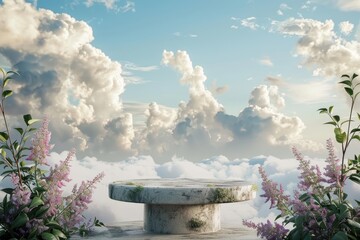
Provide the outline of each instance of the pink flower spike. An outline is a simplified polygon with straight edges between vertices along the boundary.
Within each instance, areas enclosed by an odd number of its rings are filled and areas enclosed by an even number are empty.
[[[29,156],[28,156],[27,160],[33,161],[39,164],[43,164],[46,165],[48,164],[46,158],[49,154],[53,146],[51,144],[50,146],[51,133],[48,129],[49,120],[46,117],[43,121],[42,125],[37,131],[35,134],[35,137],[31,140],[32,144],[31,148],[30,146],[31,152]]]

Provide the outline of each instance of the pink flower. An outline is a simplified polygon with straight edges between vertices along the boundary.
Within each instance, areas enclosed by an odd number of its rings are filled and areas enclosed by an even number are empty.
[[[47,176],[47,181],[46,186],[47,190],[45,195],[46,201],[45,203],[48,205],[49,209],[47,212],[47,216],[54,216],[57,212],[60,205],[61,207],[63,201],[62,196],[63,191],[60,189],[65,186],[64,181],[68,182],[70,181],[69,177],[70,169],[70,162],[72,158],[75,153],[75,150],[71,150],[68,154],[67,158],[63,162],[62,160],[58,166],[56,163],[55,167],[50,169],[50,173],[48,177]]]
[[[72,191],[71,195],[65,198],[65,208],[63,213],[59,217],[60,221],[67,227],[72,228],[81,223],[84,219],[82,213],[89,207],[87,206],[92,200],[92,192],[95,188],[95,184],[99,182],[104,176],[104,173],[100,173],[91,181],[82,182],[78,189],[76,184]]]
[[[19,186],[14,189],[14,190],[11,197],[11,201],[16,207],[20,207],[29,204],[31,200],[30,198],[31,196],[31,192],[26,188],[24,188]]]
[[[287,210],[287,206],[289,202],[289,197],[288,195],[284,195],[284,193],[281,183],[278,189],[278,184],[274,182],[269,179],[268,178],[263,168],[260,165],[259,169],[259,172],[261,176],[262,180],[262,188],[264,192],[265,193],[259,196],[261,197],[265,197],[266,199],[265,203],[266,202],[270,201],[271,205],[270,206],[270,208],[278,207],[277,208],[281,211],[283,216],[285,214]]]
[[[322,188],[320,184],[322,180],[321,172],[318,166],[310,166],[310,162],[309,160],[305,160],[301,153],[300,154],[294,146],[293,148],[293,153],[295,157],[299,162],[300,177],[299,176],[300,181],[298,184],[299,189],[305,191],[309,190],[310,189],[315,193],[316,193]]]
[[[35,136],[32,140],[31,152],[27,159],[35,162],[39,164],[43,164],[47,165],[47,161],[46,158],[49,154],[49,153],[53,146],[51,145],[50,144],[51,133],[48,129],[48,125],[49,123],[48,119],[45,118],[42,124],[42,125],[35,134]]]
[[[332,142],[330,138],[327,141],[327,149],[329,154],[326,160],[327,164],[325,168],[325,172],[324,175],[328,178],[324,180],[325,182],[331,184],[330,187],[333,187],[338,188],[343,187],[343,181],[341,184],[341,167],[339,158],[335,155],[334,147]]]
[[[268,240],[281,240],[285,238],[287,233],[289,230],[284,228],[283,226],[275,222],[274,225],[268,220],[265,224],[263,223],[256,224],[250,221],[243,220],[243,225],[248,226],[246,227],[252,228],[257,230],[257,236],[259,236]]]

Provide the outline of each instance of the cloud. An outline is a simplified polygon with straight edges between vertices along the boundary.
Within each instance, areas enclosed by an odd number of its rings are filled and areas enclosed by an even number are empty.
[[[260,178],[258,171],[258,167],[263,166],[270,179],[282,184],[286,193],[291,194],[296,187],[298,180],[299,172],[297,169],[297,161],[292,158],[278,158],[274,156],[259,156],[248,159],[246,158],[239,159],[239,158],[232,159],[219,155],[193,162],[186,159],[176,157],[162,164],[158,164],[149,156],[130,157],[123,161],[111,162],[100,161],[93,157],[86,157],[82,158],[76,157],[72,160],[70,176],[71,182],[66,186],[64,195],[70,194],[73,185],[87,179],[91,179],[99,173],[104,171],[105,177],[97,186],[93,195],[93,200],[84,216],[91,217],[96,217],[108,225],[125,221],[143,220],[143,205],[111,200],[108,196],[108,184],[115,181],[122,180],[158,178],[199,178],[220,179],[224,180],[231,179],[244,180],[257,185],[259,190],[255,199],[250,201],[240,203],[226,204],[222,205],[221,221],[227,226],[240,227],[242,219],[252,219],[256,221],[267,219],[274,219],[277,214],[269,210],[269,203],[264,204],[264,199],[259,196],[262,194]],[[348,193],[350,194],[349,199],[359,199],[360,188],[359,185],[349,183],[346,187]],[[53,165],[66,158],[67,152],[56,153],[52,152],[49,158],[50,165]],[[317,164],[324,170],[325,159],[310,158],[312,164]],[[1,188],[10,186],[8,178],[1,182]],[[245,207],[248,211],[242,211]]]
[[[227,85],[221,86],[217,86],[217,84],[215,80],[214,82],[212,82],[211,88],[211,92],[214,94],[221,94],[225,93],[228,89],[228,86]]]
[[[133,73],[136,72],[149,72],[153,71],[158,70],[158,66],[152,65],[154,66],[137,66],[136,64],[129,62],[125,62],[123,66],[123,68],[122,75],[124,79],[126,84],[141,84],[146,82],[143,78]]]
[[[267,66],[273,66],[274,65],[270,58],[269,57],[265,57],[263,58],[259,61],[260,63],[261,64]]]
[[[158,162],[168,161],[174,156],[184,157],[191,161],[226,152],[228,157],[246,156],[256,154],[259,150],[248,147],[255,143],[263,149],[263,154],[274,151],[273,147],[282,152],[297,139],[301,142],[304,125],[299,118],[286,116],[280,112],[280,105],[284,104],[280,93],[275,88],[268,86],[260,86],[254,89],[249,100],[249,106],[239,112],[239,116],[229,115],[205,84],[207,77],[202,67],[193,64],[188,53],[184,51],[163,51],[162,63],[180,73],[179,82],[188,88],[188,98],[180,102],[176,108],[170,108],[157,103],[123,104],[121,98],[126,82],[135,77],[131,71],[154,71],[156,66],[139,66],[127,62],[123,68],[120,63],[110,59],[103,52],[92,45],[93,36],[91,27],[82,21],[78,21],[67,14],[58,14],[42,9],[37,10],[30,4],[20,1],[7,0],[0,8],[0,20],[11,18],[19,25],[16,29],[11,26],[13,21],[4,21],[0,28],[4,35],[0,40],[0,53],[22,76],[12,83],[16,97],[9,98],[9,112],[12,124],[16,124],[19,120],[16,116],[29,112],[35,117],[49,116],[53,140],[56,144],[54,151],[73,148],[77,148],[79,157],[92,156],[105,161],[113,161],[140,154],[150,155]],[[215,87],[216,93],[225,91],[227,87]],[[262,134],[267,137],[261,138]]]
[[[242,26],[254,30],[258,29],[261,26],[259,25],[254,21],[256,21],[256,17],[248,17],[250,18],[241,19],[240,21]]]
[[[226,128],[230,130],[233,134],[234,140],[231,142],[240,149],[242,145],[245,147],[256,146],[266,152],[268,147],[272,146],[272,148],[290,145],[296,145],[311,149],[312,148],[317,150],[320,146],[313,142],[303,139],[301,134],[305,127],[305,126],[301,119],[295,116],[286,116],[278,110],[286,105],[284,98],[279,94],[277,86],[270,86],[260,85],[253,90],[249,102],[249,106],[243,109],[237,117],[220,112],[216,115],[216,119]]]
[[[125,1],[124,5],[123,6],[119,6],[118,4],[119,0],[86,0],[85,3],[85,4],[87,7],[91,7],[95,4],[100,4],[104,5],[107,9],[113,10],[124,13],[127,12],[135,12],[135,3],[131,1]],[[77,2],[74,4],[78,4]]]
[[[286,81],[282,78],[278,76],[267,76],[266,81],[273,85],[277,86],[285,92],[287,96],[293,100],[298,103],[308,104],[321,103],[330,101],[329,96],[336,94],[336,87],[334,84],[332,79],[325,79],[319,80],[317,79],[313,80],[309,80],[303,83],[293,83]],[[318,90],[321,89],[321,91]]]
[[[121,149],[125,151],[130,148],[129,141],[133,135],[131,128],[131,116],[122,112],[122,105],[120,97],[124,90],[124,82],[121,65],[117,62],[113,61],[100,50],[94,47],[91,43],[93,39],[92,30],[85,22],[77,20],[66,14],[57,14],[51,11],[42,9],[37,10],[30,4],[23,1],[17,1],[7,0],[0,7],[0,18],[5,23],[0,26],[0,29],[4,35],[0,40],[0,53],[21,75],[11,86],[15,92],[15,97],[9,98],[9,113],[13,123],[17,123],[15,117],[29,112],[35,117],[42,117],[46,114],[50,119],[51,127],[56,144],[56,149],[63,149],[74,147],[80,152],[87,151],[90,155],[99,154],[103,148],[109,148],[103,144],[109,139],[117,139],[110,152]],[[121,130],[109,127],[110,122],[118,121],[123,119],[127,124],[120,124]],[[114,132],[118,132],[121,136],[114,137]],[[12,26],[16,23],[16,27]]]
[[[360,11],[360,2],[356,0],[337,0],[337,5],[341,10],[348,11]]]
[[[311,19],[298,19],[290,18],[282,22],[273,23],[276,29],[281,33],[285,35],[289,35],[298,36],[299,38],[296,48],[296,54],[303,57],[303,65],[307,66],[313,69],[313,76],[321,76],[338,77],[346,73],[352,73],[358,71],[358,64],[360,57],[360,51],[359,53],[360,44],[358,41],[352,40],[348,41],[336,35],[334,31],[334,22],[331,20],[327,20],[323,22]]]
[[[284,12],[293,9],[286,4],[284,3],[281,4],[280,5],[278,11],[277,9],[277,14],[281,16],[284,15]]]
[[[354,27],[354,25],[348,21],[342,21],[344,22],[340,22],[339,26],[341,33],[343,33],[345,35],[349,35],[352,31]]]

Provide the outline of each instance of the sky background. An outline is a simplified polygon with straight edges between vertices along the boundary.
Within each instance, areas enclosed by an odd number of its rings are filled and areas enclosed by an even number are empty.
[[[265,166],[272,178],[284,183],[289,192],[296,184],[296,173],[288,177],[285,172],[296,172],[296,162],[292,156],[291,147],[295,146],[321,166],[325,157],[325,140],[332,136],[332,128],[321,124],[329,119],[315,111],[319,108],[335,105],[335,111],[340,114],[346,113],[347,101],[342,90],[337,84],[342,74],[351,74],[359,71],[360,51],[360,2],[355,0],[273,1],[168,0],[164,1],[81,0],[43,1],[5,0],[0,7],[0,66],[19,71],[21,75],[10,85],[15,93],[6,104],[12,126],[20,125],[21,115],[30,113],[37,118],[48,117],[55,147],[51,157],[53,161],[65,156],[67,150],[75,148],[78,154],[73,167],[78,174],[73,178],[79,180],[103,169],[108,175],[96,194],[97,205],[91,209],[109,222],[124,220],[129,218],[99,211],[104,204],[115,204],[107,199],[107,182],[119,179],[155,177],[180,177],[239,178],[259,183],[257,169],[259,165]],[[245,214],[236,207],[229,207],[223,217],[230,222],[241,217],[267,218],[272,216],[259,198],[248,204],[251,210]],[[141,208],[118,203],[119,212],[136,209],[131,219],[141,218]]]

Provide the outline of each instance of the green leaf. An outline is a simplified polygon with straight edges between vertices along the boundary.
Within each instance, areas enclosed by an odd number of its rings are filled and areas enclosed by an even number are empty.
[[[331,115],[333,108],[333,106],[330,106],[328,110],[328,111]]]
[[[57,229],[53,229],[52,232],[56,237],[64,239],[67,239],[66,235],[61,231]]]
[[[325,124],[337,126],[336,122],[325,122],[327,123],[323,123]]]
[[[360,129],[358,128],[356,128],[352,130],[351,133],[358,132],[360,131]]]
[[[355,79],[358,75],[355,73],[354,73],[352,77],[352,79]]]
[[[0,154],[2,155],[3,159],[6,159],[6,155],[7,155],[6,151],[2,148],[0,150]]]
[[[354,182],[358,184],[360,184],[360,175],[358,174],[354,174],[350,175],[349,179]]]
[[[360,119],[360,114],[358,112],[357,114],[359,121]]]
[[[344,88],[347,93],[351,96],[353,95],[353,89],[349,88],[350,87],[346,87]]]
[[[33,117],[29,114],[27,114],[23,116],[24,121],[28,127],[30,125],[29,122],[32,118]]]
[[[351,87],[352,84],[350,80],[346,80],[339,82],[339,83],[347,85]]]
[[[340,116],[336,115],[334,115],[333,117],[337,123],[338,122],[340,121]]]
[[[30,205],[30,208],[32,208],[36,207],[40,205],[43,205],[44,203],[41,198],[36,196],[37,197],[34,197]]]
[[[3,82],[3,88],[5,88],[8,83],[11,79],[11,77],[6,77]]]
[[[50,228],[62,230],[62,227],[59,225],[60,224],[55,221],[51,221],[45,224],[45,225]]]
[[[22,135],[24,131],[22,128],[13,128],[18,132],[19,132],[20,135]]]
[[[43,232],[41,235],[41,238],[44,240],[58,240],[57,237],[52,234],[47,232]]]
[[[7,133],[4,132],[0,132],[0,141],[5,142],[7,141],[9,137]]]
[[[352,138],[352,139],[356,139],[360,141],[360,136],[358,135],[354,135]]]
[[[12,223],[11,226],[12,229],[15,229],[20,227],[26,224],[29,220],[28,216],[23,212],[21,212],[15,219]]]
[[[5,90],[4,92],[3,90],[2,97],[5,98],[10,97],[13,93],[13,91],[9,90]]]
[[[347,240],[348,238],[346,234],[347,233],[345,233],[341,231],[337,232],[332,238],[332,240]]]
[[[7,194],[12,194],[12,193],[14,189],[12,188],[3,188],[5,189],[1,189],[1,191],[6,193]]]
[[[49,207],[43,206],[41,207],[35,212],[35,216],[36,218],[40,218],[48,211]]]
[[[360,223],[357,222],[350,219],[347,220],[350,225],[356,228],[360,229]]]
[[[346,140],[346,134],[345,132],[341,132],[341,129],[339,128],[335,128],[334,131],[336,139],[337,142],[342,143]]]
[[[325,108],[322,108],[318,109],[318,110],[320,114],[323,113],[327,113],[328,111],[329,110]]]
[[[7,75],[12,74],[20,76],[21,75],[17,72],[12,70],[8,71],[7,70]]]
[[[31,125],[34,123],[41,121],[41,119],[32,119],[28,121],[28,124]]]

